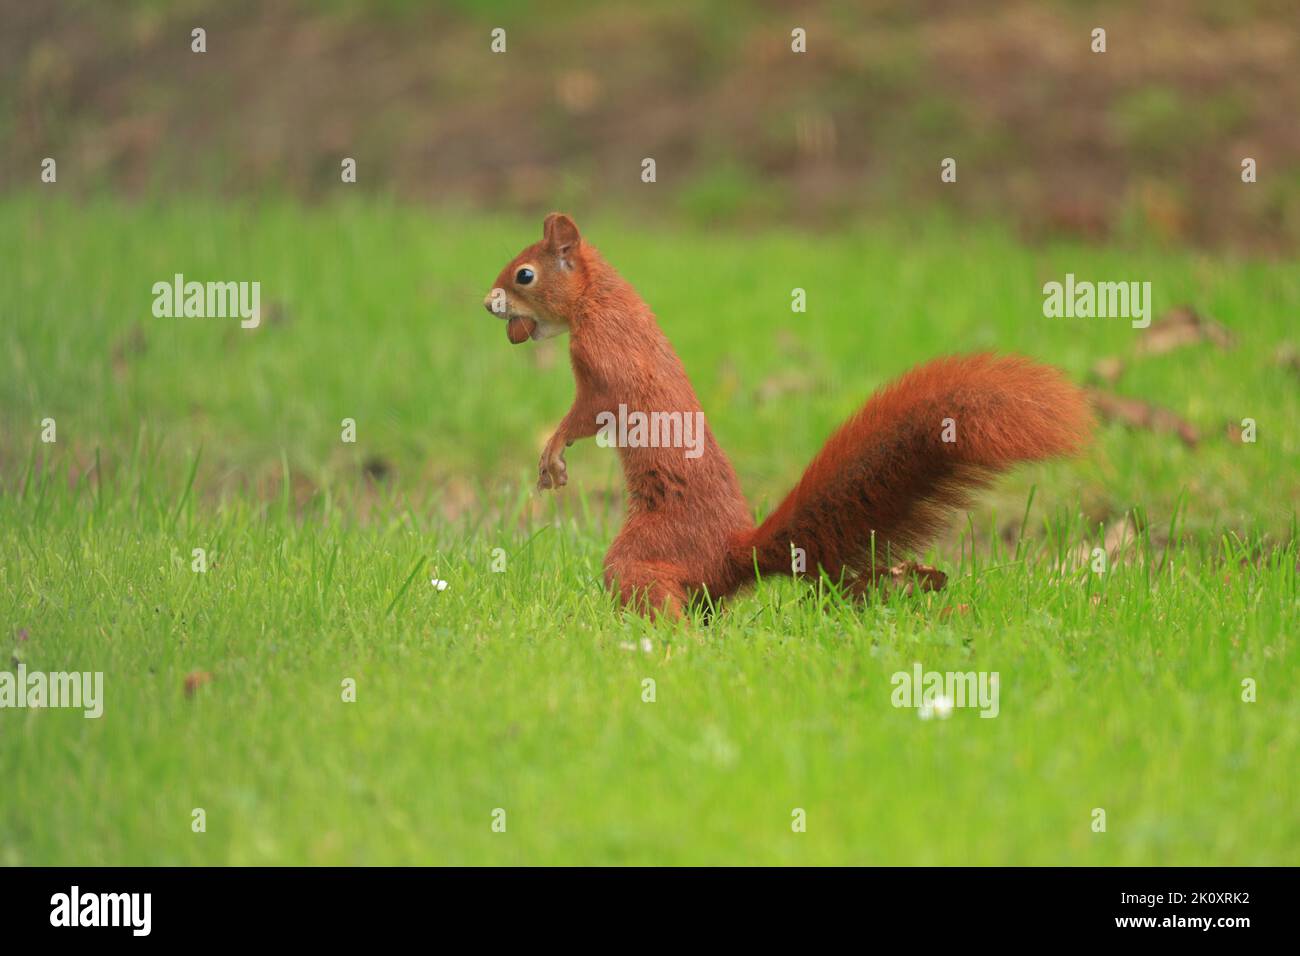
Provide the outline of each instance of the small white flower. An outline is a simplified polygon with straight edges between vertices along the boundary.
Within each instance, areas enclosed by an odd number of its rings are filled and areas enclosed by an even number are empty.
[[[431,581],[432,586],[439,591],[445,590],[448,586],[448,582],[434,577]]]
[[[653,649],[652,641],[648,638],[642,638],[641,643],[641,650],[646,653],[652,653]]]
[[[942,719],[946,719],[951,715],[953,707],[953,703],[952,699],[945,696],[940,696],[935,699],[933,703],[933,707],[935,715]]]

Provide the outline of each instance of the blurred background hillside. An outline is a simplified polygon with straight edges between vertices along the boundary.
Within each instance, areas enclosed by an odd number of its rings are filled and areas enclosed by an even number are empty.
[[[1165,0],[1145,4],[1056,2],[622,3],[527,3],[516,0],[332,2],[0,0],[0,187],[34,187],[43,156],[58,157],[60,184],[76,192],[270,194],[319,199],[338,189],[341,157],[358,161],[358,189],[404,199],[530,213],[561,205],[580,214],[617,205],[639,214],[705,224],[791,221],[814,227],[925,211],[1001,221],[1025,237],[1068,236],[1099,240],[1137,236],[1210,247],[1238,245],[1262,252],[1294,249],[1300,236],[1300,5],[1291,0]],[[947,156],[958,160],[958,188],[941,185],[938,164]],[[1259,182],[1244,190],[1239,167],[1245,155],[1258,160]],[[654,157],[662,190],[639,181],[644,157]],[[190,53],[190,30],[207,30],[207,54]],[[791,54],[790,32],[806,29],[808,54]],[[507,54],[490,52],[490,31],[506,29]],[[1090,52],[1090,31],[1107,30],[1107,53]]]

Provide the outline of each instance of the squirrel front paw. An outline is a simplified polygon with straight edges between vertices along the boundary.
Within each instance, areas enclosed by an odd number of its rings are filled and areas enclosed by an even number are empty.
[[[567,468],[564,458],[564,444],[557,447],[547,446],[542,455],[539,464],[539,475],[538,486],[539,490],[556,489],[567,485]]]

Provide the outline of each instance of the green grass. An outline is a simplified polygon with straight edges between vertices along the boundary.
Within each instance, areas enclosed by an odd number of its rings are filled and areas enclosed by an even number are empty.
[[[298,863],[863,863],[1294,864],[1300,844],[1295,767],[1300,743],[1296,514],[1300,389],[1276,358],[1300,305],[1295,264],[1222,260],[1158,249],[1023,247],[996,233],[970,235],[939,224],[819,235],[647,233],[615,221],[578,221],[655,307],[759,511],[785,490],[828,432],[876,386],[919,360],[952,351],[999,347],[1049,359],[1080,380],[1105,355],[1128,360],[1117,390],[1173,408],[1204,433],[1194,450],[1163,435],[1106,426],[1084,459],[1023,470],[1001,484],[930,556],[953,575],[947,592],[847,607],[829,589],[766,581],[712,622],[660,628],[617,613],[599,588],[600,556],[618,526],[612,454],[587,444],[569,451],[570,489],[543,500],[527,487],[543,439],[567,407],[572,387],[562,351],[509,344],[479,302],[502,264],[538,231],[538,223],[372,206],[71,205],[37,196],[0,201],[0,648],[33,670],[104,671],[104,718],[61,710],[0,710],[0,864]],[[1145,360],[1132,352],[1140,334],[1121,320],[1044,320],[1040,285],[1069,271],[1082,278],[1152,280],[1157,311],[1187,301],[1237,332],[1231,351],[1200,345]],[[178,271],[193,279],[259,279],[277,317],[246,333],[233,320],[152,318],[150,286]],[[997,720],[959,709],[946,721],[891,707],[891,675],[919,660],[927,670],[998,671],[1002,693]],[[1083,556],[1133,509],[1142,529],[1102,575]],[[1260,422],[1256,445],[1228,442],[1223,426],[1247,416]],[[792,287],[808,289],[809,313],[790,314]],[[358,420],[357,445],[339,442],[341,418]],[[214,679],[187,697],[185,676],[200,670]],[[57,419],[58,443],[39,443],[44,417]],[[207,550],[208,572],[191,571],[192,549]],[[792,809],[807,811],[807,833],[791,832]],[[1106,809],[1107,832],[1092,832],[1092,809]],[[195,807],[207,811],[206,833],[190,831]],[[366,477],[362,464],[382,460],[387,478]],[[1257,702],[1242,702],[1242,679],[1257,682]],[[493,809],[506,809],[507,832],[492,832]],[[356,703],[341,700],[344,679],[356,680]]]

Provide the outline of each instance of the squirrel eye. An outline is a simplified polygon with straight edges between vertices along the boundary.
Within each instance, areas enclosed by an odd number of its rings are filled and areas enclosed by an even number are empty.
[[[531,283],[535,277],[534,273],[531,269],[523,268],[517,271],[515,279],[519,285],[527,285]]]

